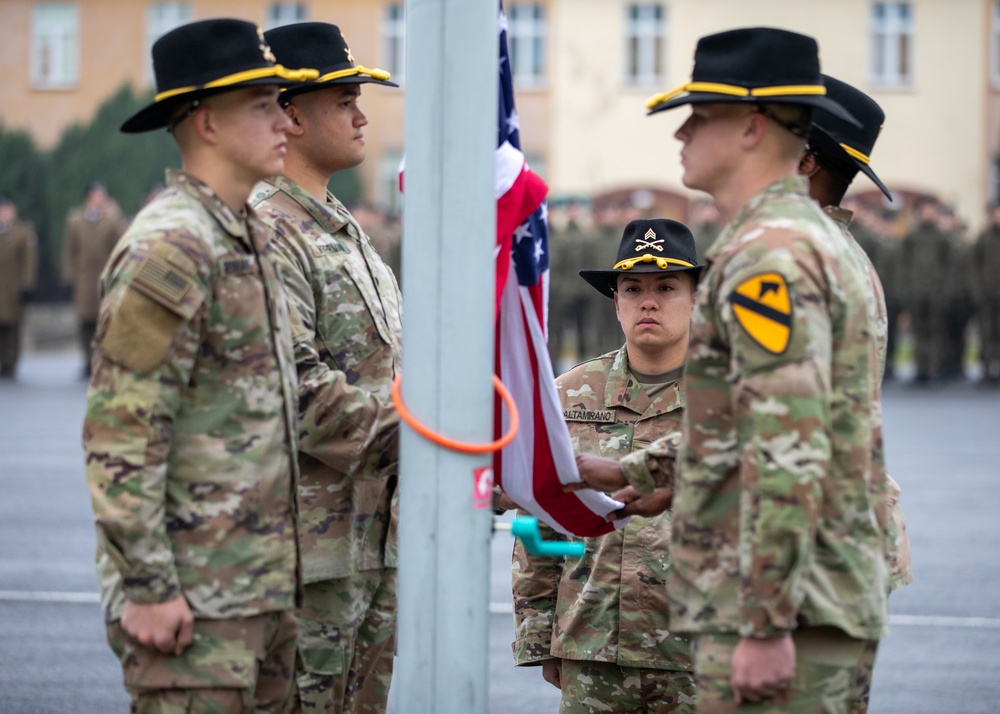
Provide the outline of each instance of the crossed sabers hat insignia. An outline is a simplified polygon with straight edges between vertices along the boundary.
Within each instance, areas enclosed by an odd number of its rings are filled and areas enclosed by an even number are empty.
[[[636,239],[636,243],[635,252],[639,252],[645,249],[655,249],[660,252],[664,251],[662,245],[664,243],[664,239],[656,239],[656,234],[651,227],[643,236]]]

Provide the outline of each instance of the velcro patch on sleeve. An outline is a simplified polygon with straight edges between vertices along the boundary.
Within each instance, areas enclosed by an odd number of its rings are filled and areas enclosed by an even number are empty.
[[[739,284],[730,294],[729,299],[735,317],[738,323],[755,342],[772,354],[781,354],[788,348],[792,331],[792,304],[786,279],[780,274],[775,272],[767,272],[752,277]]]
[[[128,288],[111,315],[106,332],[97,347],[113,361],[143,374],[148,373],[164,362],[183,320],[181,316],[144,293]]]

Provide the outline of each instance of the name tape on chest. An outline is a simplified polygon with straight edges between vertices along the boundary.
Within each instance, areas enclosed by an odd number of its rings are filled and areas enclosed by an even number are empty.
[[[565,421],[574,422],[609,423],[616,423],[616,414],[615,410],[592,410],[568,409],[563,411]]]
[[[329,242],[331,243],[319,243],[314,245],[314,253],[317,257],[325,255],[330,255],[343,254],[348,252],[348,249],[344,246],[338,243]]]
[[[740,283],[730,295],[729,300],[736,320],[752,339],[769,352],[776,354],[782,354],[789,345],[792,328],[792,306],[786,280],[781,274],[773,272],[759,274]]]
[[[244,256],[239,258],[224,259],[222,263],[224,274],[228,276],[249,274],[255,272],[256,261],[254,256]]]

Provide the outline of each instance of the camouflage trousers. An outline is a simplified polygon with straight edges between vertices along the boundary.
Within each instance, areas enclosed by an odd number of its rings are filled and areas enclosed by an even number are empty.
[[[730,682],[732,653],[740,640],[737,634],[704,634],[696,636],[693,641],[695,661],[698,714],[776,714],[780,713],[803,714],[850,714],[853,705],[854,679],[868,641],[855,639],[833,627],[813,627],[799,629],[793,634],[796,650],[796,672],[792,684],[791,700],[787,706],[780,707],[768,702],[736,704]]]
[[[695,713],[694,682],[691,672],[646,668],[624,667],[611,663],[562,659],[560,679],[562,693],[559,714],[689,714]]]
[[[392,673],[396,634],[397,572],[394,568],[359,572],[351,577],[306,584],[304,606],[298,611],[299,637],[296,675],[295,714],[340,714],[385,713]]]
[[[165,655],[140,645],[122,630],[118,621],[107,625],[107,638],[113,650],[122,662],[125,686],[131,698],[131,714],[254,714],[261,712],[284,714],[291,703],[292,671],[295,656],[296,622],[293,613],[286,611],[229,620],[195,620],[193,643],[179,656]]]
[[[851,696],[852,702],[851,714],[867,714],[873,675],[879,640],[872,640],[865,643],[865,647],[853,679]]]

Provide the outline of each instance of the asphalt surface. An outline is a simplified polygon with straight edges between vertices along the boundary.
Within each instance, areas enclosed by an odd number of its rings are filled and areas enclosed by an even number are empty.
[[[891,596],[892,634],[881,643],[870,712],[877,714],[991,714],[1000,711],[1000,554],[1000,390],[989,391],[964,381],[925,388],[888,384],[885,397],[886,444],[890,470],[901,484],[915,562],[916,582]],[[128,711],[118,664],[105,643],[93,564],[94,540],[89,499],[84,481],[80,431],[87,385],[80,378],[81,361],[74,353],[40,352],[25,355],[17,381],[0,381],[0,714],[102,714]],[[510,659],[509,568],[511,542],[509,533],[499,532],[492,541],[489,659],[490,673],[489,714],[556,712],[559,692],[543,682],[538,669],[514,669]],[[406,707],[394,690],[391,711],[405,714]]]

